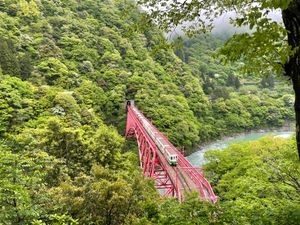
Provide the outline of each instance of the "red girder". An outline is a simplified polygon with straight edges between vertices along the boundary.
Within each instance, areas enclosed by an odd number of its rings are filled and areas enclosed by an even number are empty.
[[[133,137],[137,140],[139,153],[140,165],[145,176],[155,179],[156,188],[163,190],[162,196],[172,196],[178,198],[181,202],[184,198],[184,193],[187,191],[196,191],[200,194],[200,198],[215,203],[217,199],[209,183],[196,168],[193,167],[186,159],[168,140],[163,134],[158,131],[154,125],[132,104],[127,104],[127,111],[126,137]],[[135,111],[141,113],[142,118],[148,121],[159,137],[164,139],[172,149],[172,150],[176,152],[178,156],[177,166],[170,166],[165,157],[161,152],[146,131],[136,114]]]

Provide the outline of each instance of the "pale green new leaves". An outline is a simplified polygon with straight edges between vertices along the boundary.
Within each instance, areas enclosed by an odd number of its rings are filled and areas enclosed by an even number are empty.
[[[286,31],[280,22],[274,22],[268,17],[271,12],[282,10],[288,7],[291,0],[279,1],[268,1],[264,0],[255,2],[251,1],[243,1],[239,0],[233,1],[192,1],[194,0],[186,1],[150,0],[142,0],[138,2],[147,7],[150,11],[150,15],[163,29],[170,30],[179,25],[184,25],[188,22],[186,33],[191,35],[196,34],[200,31],[204,32],[208,31],[212,28],[214,19],[228,12],[235,12],[234,17],[230,20],[235,27],[245,27],[250,29],[249,33],[236,34],[233,38],[229,39],[224,48],[220,50],[220,55],[225,55],[229,61],[235,61],[239,59],[243,59],[245,63],[243,69],[245,73],[251,73],[264,75],[275,74],[282,74],[283,66],[288,60],[290,55],[293,53],[286,42]]]

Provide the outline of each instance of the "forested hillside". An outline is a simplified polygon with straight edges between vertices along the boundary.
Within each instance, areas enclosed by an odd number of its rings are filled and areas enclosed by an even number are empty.
[[[234,132],[268,126],[281,126],[285,119],[292,119],[291,96],[266,93],[257,96],[255,91],[245,88],[238,97],[221,87],[214,90],[209,85],[216,80],[211,78],[217,74],[228,76],[237,69],[219,66],[212,58],[213,46],[218,46],[217,41],[208,39],[201,40],[211,47],[205,48],[199,47],[188,53],[194,56],[189,60],[190,68],[177,58],[155,26],[150,26],[142,29],[138,26],[141,18],[137,9],[129,8],[128,4],[116,3],[112,8],[111,3],[86,1],[80,3],[69,1],[52,2],[48,1],[37,2],[36,1],[6,1],[1,6],[1,54],[5,56],[1,58],[2,74],[17,77],[23,81],[27,81],[42,90],[33,90],[32,96],[39,99],[49,96],[51,104],[45,105],[38,104],[42,112],[50,111],[49,116],[66,114],[63,104],[70,105],[78,104],[82,114],[99,116],[106,123],[117,127],[120,133],[124,132],[125,114],[123,104],[126,99],[134,99],[137,104],[154,123],[165,132],[175,145],[190,148],[201,142],[213,139],[228,133],[228,129]],[[34,114],[19,121],[11,121],[4,116],[1,131],[12,131],[28,120],[38,120],[41,116],[38,110],[34,110]],[[207,94],[213,93],[212,99],[204,94],[199,80],[203,82],[203,87]],[[27,104],[22,110],[35,107]],[[74,113],[76,106],[74,106],[68,113]]]
[[[291,106],[292,98],[286,91],[280,92],[269,90],[260,91],[239,87],[239,92],[208,91],[201,66],[206,63],[209,71],[213,68],[204,59],[201,64],[182,61],[169,46],[163,35],[155,25],[140,26],[143,15],[131,2],[119,0],[27,0],[0,0],[0,179],[0,224],[193,224],[224,223],[230,219],[231,208],[224,214],[218,212],[228,209],[226,205],[222,208],[198,201],[198,197],[192,196],[182,206],[173,200],[160,200],[152,181],[144,178],[138,167],[136,148],[128,147],[123,136],[126,122],[125,99],[134,99],[136,104],[153,123],[166,134],[173,144],[191,149],[201,142],[211,140],[229,133],[269,126],[282,126],[285,120],[293,118]],[[243,219],[249,223],[253,221],[252,214]],[[285,217],[281,221],[295,221]],[[286,144],[278,143],[286,148],[291,148]],[[210,58],[210,52],[202,53]],[[196,208],[195,212],[190,215],[190,210]],[[283,196],[276,196],[277,201]],[[280,184],[287,187],[284,181]],[[279,210],[273,213],[278,216]]]
[[[241,131],[260,128],[277,127],[282,126],[286,120],[294,120],[293,104],[294,100],[293,93],[289,85],[290,81],[288,79],[278,78],[272,73],[265,77],[260,77],[255,74],[246,74],[240,69],[244,64],[242,59],[236,63],[226,64],[222,63],[222,58],[218,56],[219,50],[226,41],[218,36],[210,35],[200,35],[192,38],[174,38],[174,44],[176,48],[175,53],[179,57],[190,66],[192,74],[199,79],[202,84],[203,89],[209,101],[209,116],[200,117],[205,125],[211,124],[215,129],[208,135],[208,139],[215,137],[222,136],[225,131],[232,134]],[[213,117],[214,123],[209,122]]]

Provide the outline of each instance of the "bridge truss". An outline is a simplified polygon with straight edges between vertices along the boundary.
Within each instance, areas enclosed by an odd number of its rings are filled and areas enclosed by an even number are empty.
[[[127,101],[127,115],[126,134],[126,138],[134,137],[137,141],[139,154],[139,162],[145,176],[155,179],[155,187],[159,190],[162,196],[169,196],[176,197],[179,201],[183,201],[185,193],[194,191],[198,192],[201,199],[215,203],[217,199],[209,183],[202,175],[197,168],[193,167],[186,159],[168,140],[162,133],[160,133],[152,123],[134,106],[133,101]],[[166,159],[166,155],[161,152],[146,130],[141,121],[141,118],[149,122],[151,129],[155,130],[155,133],[167,143],[171,147],[173,151],[177,153],[178,159],[176,166],[171,166]]]

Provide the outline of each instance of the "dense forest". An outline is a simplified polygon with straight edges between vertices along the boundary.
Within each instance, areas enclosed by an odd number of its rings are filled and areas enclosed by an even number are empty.
[[[184,39],[180,37],[174,41],[175,51],[176,55],[183,61],[189,65],[193,76],[199,79],[202,85],[203,90],[208,100],[208,112],[205,116],[202,111],[198,114],[193,110],[194,114],[204,127],[207,133],[200,133],[200,141],[210,140],[224,135],[224,133],[230,134],[242,131],[260,128],[279,127],[283,125],[286,120],[294,120],[294,115],[292,107],[294,100],[293,93],[289,85],[289,80],[276,77],[271,73],[265,77],[260,77],[255,74],[243,74],[241,68],[243,61],[241,60],[233,64],[225,64],[221,63],[221,59],[217,57],[218,49],[221,48],[225,41],[222,37],[210,35],[202,35],[192,38]]]
[[[296,224],[300,220],[299,195],[299,165],[293,140],[283,140],[269,137],[254,143],[235,145],[225,151],[208,152],[207,175],[219,197],[219,202],[215,205],[197,200],[198,196],[191,194],[185,202],[180,204],[174,199],[160,199],[152,180],[144,178],[138,166],[137,148],[133,143],[124,141],[126,114],[124,103],[126,99],[134,99],[136,104],[169,139],[176,146],[184,146],[191,151],[200,143],[241,131],[270,127],[280,127],[288,120],[293,120],[293,96],[286,81],[274,81],[272,74],[263,80],[241,75],[237,65],[222,65],[213,55],[223,41],[211,36],[184,40],[182,46],[174,50],[161,31],[153,23],[145,26],[143,13],[131,1],[113,0],[0,0],[0,210],[0,224],[174,224]]]

